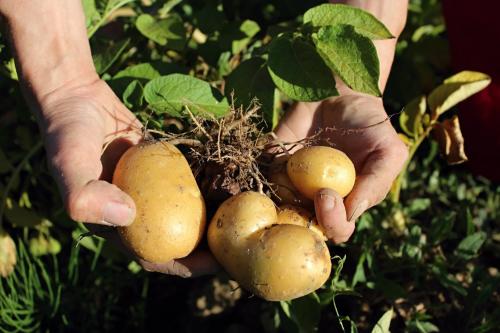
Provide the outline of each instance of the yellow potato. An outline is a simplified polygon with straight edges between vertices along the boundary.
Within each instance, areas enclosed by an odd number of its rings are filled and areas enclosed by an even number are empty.
[[[347,155],[341,151],[330,147],[318,146],[301,148],[291,156],[287,163],[287,173],[295,187],[306,197],[313,200],[316,192],[322,188],[329,188],[334,190],[344,197],[351,191],[354,185],[356,175],[354,165]]]
[[[162,142],[137,145],[126,151],[117,165],[112,182],[129,195],[135,202],[137,211],[136,218],[130,226],[117,228],[125,245],[141,258],[149,262],[160,263],[187,256],[197,245],[203,234],[206,218],[204,201],[188,163],[182,153],[173,145]]]
[[[279,207],[278,216],[278,224],[292,224],[297,225],[308,228],[312,231],[316,233],[319,237],[325,241],[327,241],[327,237],[324,235],[326,234],[324,228],[320,225],[318,223],[315,217],[311,212],[304,208],[291,205],[283,205]]]
[[[254,192],[243,192],[227,200],[221,205],[212,219],[208,231],[208,241],[210,249],[216,258],[231,276],[245,288],[263,298],[272,301],[293,299],[309,293],[322,286],[330,274],[331,268],[330,254],[324,241],[317,233],[302,225],[293,225],[297,222],[286,223],[286,219],[278,220],[278,215],[273,202],[267,196]]]
[[[273,172],[269,176],[269,180],[272,184],[272,187],[278,199],[281,204],[288,204],[295,205],[303,207],[313,207],[312,201],[302,195],[292,183],[285,169],[281,171]]]

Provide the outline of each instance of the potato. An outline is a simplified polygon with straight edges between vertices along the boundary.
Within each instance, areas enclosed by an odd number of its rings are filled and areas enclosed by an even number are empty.
[[[313,207],[311,200],[303,196],[292,183],[285,169],[281,171],[273,172],[269,175],[269,180],[272,184],[272,187],[278,199],[281,204],[289,204],[304,207]]]
[[[173,259],[186,257],[194,249],[202,237],[204,230],[206,217],[204,200],[187,161],[181,152],[173,145],[162,142],[139,144],[126,151],[117,164],[112,182],[129,195],[135,202],[137,211],[135,220],[130,226],[117,228],[125,245],[132,250],[134,254],[147,261],[155,263],[167,262]]]
[[[354,165],[347,155],[341,151],[330,147],[318,146],[301,148],[291,156],[287,163],[287,173],[295,187],[306,197],[313,200],[316,192],[322,188],[329,188],[334,190],[344,197],[351,191],[354,185],[356,175]]]
[[[254,192],[243,192],[227,200],[221,205],[212,219],[208,231],[208,241],[210,249],[218,261],[234,279],[240,283],[242,287],[267,300],[275,301],[293,299],[307,294],[322,286],[329,276],[331,269],[331,264],[329,251],[323,239],[315,232],[303,225],[296,221],[287,222],[285,217],[279,218],[273,202],[267,196]]]
[[[323,227],[319,225],[314,215],[306,209],[299,207],[291,205],[283,205],[279,207],[278,216],[278,224],[292,224],[301,226],[309,228],[312,231],[316,233],[319,237],[325,241],[327,241],[326,232]]]

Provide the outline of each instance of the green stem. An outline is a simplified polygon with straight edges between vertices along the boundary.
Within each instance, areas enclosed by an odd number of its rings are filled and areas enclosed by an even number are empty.
[[[0,205],[0,230],[2,229],[3,219],[7,198],[8,195],[13,185],[15,180],[18,176],[20,172],[33,155],[39,151],[43,146],[43,142],[41,141],[34,146],[29,150],[25,156],[17,166],[11,176],[6,186],[1,198]]]
[[[105,22],[114,11],[127,4],[128,3],[135,1],[133,0],[122,0],[124,1],[119,1],[115,6],[108,10],[107,7],[104,14],[104,15],[100,18],[98,22],[91,27],[88,31],[88,39],[90,39]]]
[[[406,176],[408,169],[409,165],[414,157],[415,154],[425,138],[430,134],[430,132],[434,126],[434,123],[431,123],[426,129],[424,133],[420,136],[417,139],[411,146],[409,151],[409,155],[407,160],[405,163],[401,172],[397,178],[393,187],[390,194],[391,201],[394,203],[398,203],[399,202],[402,183]]]
[[[341,328],[344,333],[346,332],[344,327],[342,318],[340,316],[338,309],[336,305],[335,298],[337,296],[333,296],[332,299],[335,312]]]

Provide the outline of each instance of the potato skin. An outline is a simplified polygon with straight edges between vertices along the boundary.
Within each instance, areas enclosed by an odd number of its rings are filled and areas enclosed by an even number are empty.
[[[323,239],[315,232],[304,226],[285,223],[286,219],[278,220],[278,215],[273,202],[267,196],[254,192],[243,192],[225,201],[219,208],[211,221],[208,230],[208,243],[213,254],[230,275],[246,289],[267,300],[275,301],[293,299],[309,293],[323,285],[331,272],[331,264],[329,251]]]
[[[317,234],[323,241],[327,241],[326,233],[323,227],[319,225],[315,217],[311,212],[304,208],[296,206],[290,205],[281,205],[278,210],[278,224],[289,224],[298,225],[309,229]]]
[[[133,147],[126,151],[119,161],[114,173],[113,183],[133,198],[136,205],[136,217],[133,223],[126,227],[119,227],[118,231],[125,245],[139,257],[149,262],[160,263],[187,256],[196,246],[202,237],[205,226],[206,217],[204,200],[187,161],[179,150],[173,145],[163,142],[145,143]]]
[[[250,238],[258,231],[272,226],[277,220],[277,213],[273,202],[267,196],[254,192],[243,192],[230,198],[223,202],[214,215],[209,225],[207,234],[209,247],[216,258],[224,267],[229,274],[244,286],[248,284],[248,264],[251,254],[250,248],[254,245]]]
[[[351,191],[354,185],[356,175],[354,165],[347,155],[341,151],[330,147],[320,146],[312,146],[303,148],[294,153],[287,162],[287,173],[295,187],[306,197],[313,200],[316,192],[322,188],[329,188],[334,190],[344,197]]]
[[[259,296],[271,301],[289,300],[306,295],[322,286],[329,277],[331,270],[330,253],[325,243],[318,235],[307,228],[289,224],[279,224],[260,232],[257,242],[257,246],[253,247],[250,264],[251,270],[251,284],[249,289]]]

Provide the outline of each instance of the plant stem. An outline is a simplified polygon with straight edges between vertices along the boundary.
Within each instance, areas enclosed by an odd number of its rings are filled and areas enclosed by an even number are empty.
[[[10,190],[13,185],[15,180],[18,176],[21,170],[34,154],[38,152],[43,146],[43,142],[39,141],[38,143],[29,150],[25,156],[17,166],[11,176],[6,186],[1,198],[0,205],[0,229],[2,228],[4,212],[8,195]]]
[[[345,328],[343,324],[342,319],[340,316],[338,309],[336,305],[335,298],[335,296],[333,296],[332,299],[335,312],[340,325],[343,332],[345,333]]]
[[[390,198],[393,203],[397,203],[399,202],[402,183],[406,176],[408,169],[409,165],[414,157],[415,154],[425,138],[430,134],[430,132],[434,127],[436,121],[432,121],[426,129],[422,135],[418,137],[416,141],[411,145],[408,158],[404,165],[403,169],[397,178],[390,193]]]

